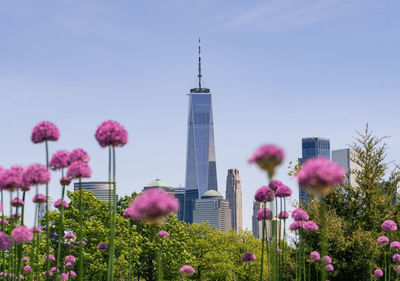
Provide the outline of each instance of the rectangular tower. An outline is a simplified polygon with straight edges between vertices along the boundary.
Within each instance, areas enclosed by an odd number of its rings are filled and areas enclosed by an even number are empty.
[[[242,195],[241,182],[238,169],[229,169],[226,182],[226,200],[229,201],[231,212],[231,222],[232,228],[238,231],[242,228]]]
[[[356,165],[355,164],[351,159],[351,152],[350,148],[344,148],[346,149],[342,149],[334,150],[332,152],[332,161],[340,165],[346,173],[346,184],[350,185],[355,186],[355,178],[354,174],[351,173],[351,170],[355,170],[356,169]]]

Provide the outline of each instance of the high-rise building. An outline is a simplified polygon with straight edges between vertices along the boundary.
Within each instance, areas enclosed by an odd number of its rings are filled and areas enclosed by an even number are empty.
[[[350,185],[355,186],[355,175],[351,173],[351,171],[356,169],[356,165],[355,164],[351,159],[351,149],[349,148],[344,149],[333,150],[332,153],[332,161],[338,164],[343,168],[346,173],[346,184]]]
[[[226,184],[226,199],[229,203],[231,211],[231,224],[232,228],[238,231],[242,228],[242,195],[241,182],[238,169],[229,169],[228,172]]]
[[[218,191],[212,190],[208,190],[202,195],[201,199],[196,200],[194,209],[193,214],[193,222],[200,223],[204,221],[208,222],[211,226],[216,226],[218,230],[226,232],[231,226],[231,211],[229,206],[229,202],[223,199],[222,195]]]
[[[262,235],[262,222],[257,220],[257,218],[256,218],[258,210],[261,209],[261,203],[257,201],[254,200],[253,202],[253,206],[252,225],[252,230],[254,237],[260,239]]]
[[[98,198],[103,201],[108,201],[109,199],[109,191],[111,186],[112,189],[112,185],[111,185],[107,182],[82,182],[82,190],[86,191],[90,191],[94,193],[94,196]],[[80,190],[79,189],[79,183],[74,183],[74,191]],[[116,195],[115,202],[119,201],[118,200],[118,195]]]
[[[178,201],[178,209],[177,216],[180,221],[183,221],[184,217],[184,206],[185,192],[185,188],[183,187],[176,187],[178,188],[174,188],[173,191],[175,197]]]
[[[216,160],[214,138],[214,130],[212,106],[212,97],[209,88],[202,88],[201,57],[200,41],[199,39],[198,62],[198,87],[190,90],[189,99],[188,131],[187,140],[186,178],[185,183],[186,192],[185,193],[185,205],[184,220],[189,223],[193,223],[193,210],[195,200],[208,190],[218,190],[217,183]]]
[[[43,220],[45,218],[46,208],[46,204],[39,204],[38,208],[38,212],[39,220]],[[54,209],[54,205],[55,201],[49,196],[48,197],[47,203],[48,205],[48,210],[51,211]]]
[[[252,227],[252,231],[255,238],[261,239],[262,235],[262,219],[261,221],[257,220],[257,212],[262,208],[262,204],[259,202],[254,200],[253,205]],[[282,228],[280,231],[280,220],[275,218],[271,219],[273,220],[267,220],[266,223],[265,236],[267,241],[269,241],[273,239],[272,235],[274,229],[276,232],[276,237],[283,237],[283,232]]]
[[[316,137],[312,137],[308,138],[302,138],[302,158],[299,159],[300,165],[301,165],[309,159],[316,157],[325,157],[330,159],[330,143],[329,139],[322,138]],[[304,204],[311,199],[310,198],[305,189],[299,188],[299,197],[300,203]]]

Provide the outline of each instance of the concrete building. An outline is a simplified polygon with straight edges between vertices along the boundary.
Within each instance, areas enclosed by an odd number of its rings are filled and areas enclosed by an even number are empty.
[[[164,182],[159,179],[157,179],[147,185],[143,187],[143,191],[145,191],[152,188],[160,188],[169,193],[173,193],[173,187],[170,185]]]
[[[252,231],[255,238],[261,239],[262,235],[262,221],[258,221],[256,217],[257,215],[258,210],[262,208],[261,203],[254,200],[253,205],[252,227]],[[266,223],[266,232],[265,236],[268,242],[269,241],[273,239],[272,235],[273,231],[276,231],[276,237],[283,237],[283,229],[279,230],[280,228],[280,220],[275,218],[271,219],[273,220],[267,220]]]
[[[238,233],[241,228],[242,230],[242,195],[241,182],[238,169],[229,169],[228,172],[226,184],[226,199],[229,203],[231,211],[231,225]]]
[[[111,185],[107,182],[82,182],[82,190],[86,191],[90,191],[94,193],[94,196],[98,198],[103,201],[108,201],[109,199],[109,191],[111,186],[112,189],[112,185]],[[79,190],[79,183],[77,182],[75,183],[74,184],[74,191],[75,191]],[[119,201],[118,200],[118,195],[116,195],[115,202]]]
[[[216,226],[218,230],[226,232],[231,226],[231,211],[229,206],[229,202],[223,199],[222,195],[218,191],[212,190],[208,190],[203,194],[201,199],[196,200],[194,209],[193,214],[193,223],[200,223],[204,221],[208,222],[211,226]]]
[[[177,198],[179,206],[178,205],[178,209],[177,216],[180,221],[183,221],[184,217],[184,211],[185,193],[185,188],[183,187],[176,187],[178,188],[174,188],[173,191],[175,198]]]
[[[343,168],[346,173],[347,177],[346,180],[346,184],[350,185],[355,186],[355,175],[351,173],[351,171],[356,169],[356,164],[352,161],[351,160],[351,149],[349,148],[344,149],[333,150],[332,153],[332,161],[338,164]]]

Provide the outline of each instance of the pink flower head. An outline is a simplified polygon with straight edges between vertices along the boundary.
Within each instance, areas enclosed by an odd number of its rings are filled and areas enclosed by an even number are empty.
[[[77,246],[78,245],[82,244],[84,247],[87,243],[84,241],[76,241]]]
[[[397,267],[397,273],[400,274],[400,265],[398,266]]]
[[[301,209],[298,208],[296,209],[292,212],[292,218],[296,221],[307,221],[309,218],[309,216],[306,211],[305,211]]]
[[[334,268],[332,264],[328,264],[325,266],[325,270],[330,271],[334,271]]]
[[[84,178],[88,178],[90,177],[92,172],[91,171],[90,167],[86,163],[79,161],[75,162],[73,162],[69,167],[67,171],[67,177],[71,179]]]
[[[73,150],[70,154],[69,160],[71,165],[74,162],[78,162],[78,161],[82,162],[87,163],[89,162],[90,158],[86,151],[82,149],[78,148],[78,149]]]
[[[33,228],[31,229],[33,233],[37,233],[37,234],[42,232],[42,229],[38,226],[33,226],[35,227],[31,227]]]
[[[261,221],[261,220],[265,219],[266,220],[271,220],[272,216],[271,211],[267,208],[263,208],[259,209],[256,216],[257,220]]]
[[[195,272],[194,268],[192,266],[188,265],[185,265],[181,267],[179,271],[180,271],[180,273],[184,276],[192,276]]]
[[[28,265],[26,265],[23,270],[25,272],[23,273],[28,273],[32,272],[32,268]]]
[[[21,214],[19,213],[15,213],[13,214],[8,218],[11,220],[19,220],[21,218]]]
[[[59,279],[64,280],[68,280],[69,278],[68,274],[66,273],[62,273],[59,275]]]
[[[29,258],[28,257],[24,257],[20,259],[22,260],[21,261],[25,263],[29,262]]]
[[[392,241],[394,242],[390,243],[390,248],[393,250],[400,250],[400,242],[398,241]]]
[[[276,191],[276,196],[282,198],[288,197],[292,195],[292,191],[288,186],[281,184],[283,185],[280,185]]]
[[[55,259],[54,255],[50,254],[45,257],[45,261],[55,261]]]
[[[61,209],[62,205],[64,209],[67,209],[69,205],[68,204],[65,200],[59,199],[54,203],[54,207],[58,209]]]
[[[99,245],[98,243],[97,249],[101,250],[105,250],[109,248],[108,247],[105,243],[100,243]]]
[[[75,263],[76,261],[75,257],[73,255],[69,255],[65,257],[65,262],[68,263],[68,262]]]
[[[393,260],[393,262],[400,262],[400,255],[398,254],[394,254],[392,258]]]
[[[65,264],[65,267],[69,268],[67,267],[73,267],[74,265],[74,263],[68,262]]]
[[[317,231],[318,229],[318,225],[313,221],[308,221],[304,223],[304,228],[303,226],[304,231]]]
[[[35,126],[32,132],[31,139],[33,143],[40,143],[46,141],[56,141],[58,140],[60,135],[59,132],[58,128],[52,123],[47,121],[42,121]]]
[[[382,230],[385,232],[392,232],[397,230],[397,226],[395,222],[391,220],[387,220],[383,222],[382,226]]]
[[[14,191],[22,185],[21,177],[21,173],[16,169],[10,168],[12,169],[4,170],[0,173],[0,190],[3,190]]]
[[[5,251],[9,250],[11,245],[11,242],[9,238],[5,233],[0,231],[0,250]]]
[[[67,177],[62,177],[60,180],[60,184],[63,186],[69,186],[71,182],[71,179]]]
[[[95,136],[96,139],[101,147],[114,146],[119,146],[121,147],[125,145],[128,141],[128,136],[127,132],[122,125],[114,121],[109,120],[104,122],[100,124],[96,131]]]
[[[24,186],[29,186],[34,185],[45,184],[49,183],[50,179],[50,174],[48,170],[43,165],[37,164],[32,164],[23,171],[22,176],[22,181]]]
[[[0,217],[0,224],[8,225],[10,223],[6,220],[8,219],[3,218],[2,220]]]
[[[170,236],[168,232],[163,230],[162,230],[157,233],[158,237],[162,238],[166,238]]]
[[[270,188],[276,192],[277,189],[282,185],[283,185],[281,181],[275,179],[271,181],[269,185]]]
[[[377,239],[377,243],[381,245],[383,245],[381,244],[385,245],[389,243],[389,239],[385,236],[381,236]]]
[[[326,264],[328,264],[332,263],[332,261],[331,257],[328,256],[324,256],[323,258],[323,262]]]
[[[34,196],[32,200],[34,203],[43,204],[41,203],[46,203],[46,199],[45,195],[41,194],[38,194]]]
[[[257,163],[258,166],[262,169],[268,172],[270,179],[273,175],[275,171],[276,166],[278,166],[282,162],[284,158],[284,154],[283,150],[278,147],[274,145],[264,145],[254,152],[252,156],[249,158],[248,162],[251,163]]]
[[[49,165],[51,170],[57,170],[61,169],[66,168],[70,165],[70,154],[68,151],[64,150],[59,150],[52,155]]]
[[[74,239],[75,237],[75,235],[73,233],[69,232],[65,234],[64,237],[65,239],[70,240]]]
[[[285,220],[289,218],[289,213],[285,211],[283,211],[278,214],[278,218],[281,219]]]
[[[169,214],[176,211],[178,207],[178,203],[177,199],[173,196],[169,194],[158,188],[153,188],[148,190],[147,190],[137,197],[132,203],[129,208],[125,211],[125,215],[130,218],[136,220],[141,220],[146,222],[150,224],[161,224],[164,222],[164,218]]]
[[[311,261],[316,261],[320,260],[320,255],[317,251],[313,251],[312,253],[311,251],[310,257]]]
[[[268,186],[262,186],[256,191],[255,196],[255,200],[259,202],[270,202],[274,200],[275,198],[275,192]]]
[[[345,172],[338,164],[330,162],[330,160],[326,158],[322,157],[316,157],[318,158],[313,158],[306,161],[303,166],[300,170],[296,175],[298,180],[300,188],[310,188],[318,192],[323,194],[327,194],[333,191],[334,186],[338,185],[343,183],[345,176]]]
[[[72,270],[71,269],[68,273],[68,276],[72,277],[70,278],[75,278],[76,277],[76,273]]]
[[[246,262],[250,262],[256,260],[256,258],[255,254],[254,254],[250,252],[246,253],[242,256],[242,261]]]
[[[22,207],[24,205],[24,201],[23,200],[18,198],[19,197],[15,197],[15,198],[11,200],[11,205],[15,207]]]
[[[290,224],[289,229],[290,230],[294,231],[298,230],[302,230],[303,228],[303,226],[304,222],[302,221],[294,221],[294,222]]]
[[[25,226],[22,225],[17,227],[11,232],[12,241],[17,244],[21,244],[26,243],[32,241],[33,237],[33,234],[31,230]]]
[[[374,276],[377,277],[382,277],[383,275],[383,271],[380,269],[376,269],[374,272]]]

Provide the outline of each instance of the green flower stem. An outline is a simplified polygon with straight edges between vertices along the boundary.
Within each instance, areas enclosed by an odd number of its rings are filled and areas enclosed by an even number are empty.
[[[266,217],[266,212],[265,207],[266,209],[266,203],[264,203],[264,216],[262,224],[262,234],[261,241],[262,245],[261,260],[260,277],[260,279],[258,280],[262,281],[263,279],[263,270],[264,258],[264,254],[265,234],[265,226],[266,222],[265,215]]]
[[[327,246],[326,227],[326,221],[325,206],[324,202],[321,197],[320,203],[319,210],[321,221],[321,256],[323,257],[327,255]],[[327,279],[327,275],[325,270],[324,269],[322,266],[320,270],[321,280],[325,280]]]
[[[385,245],[384,252],[384,260],[385,266],[384,271],[385,281],[387,281],[387,258],[386,251],[386,247]],[[390,240],[389,243],[388,245],[390,245]]]
[[[4,272],[5,264],[5,253],[4,251],[0,251],[2,252],[2,260],[1,271]],[[2,216],[1,231],[4,232],[4,211],[2,208]],[[3,190],[1,190],[1,205],[4,206]]]
[[[108,172],[109,192],[109,216],[110,216],[109,220],[110,224],[110,228],[109,255],[107,267],[107,281],[110,281],[111,279],[111,255],[112,251],[111,246],[111,238],[112,218],[112,210],[113,206],[112,201],[112,188],[111,184],[112,174],[112,165],[111,167],[112,159],[112,155],[111,148],[109,145],[108,149],[109,147]]]
[[[81,281],[83,280],[83,258],[84,260],[83,253],[83,223],[82,204],[82,181],[80,177],[79,179],[79,197],[78,201],[79,217],[79,235],[78,233],[79,239],[78,237],[79,245],[79,265],[78,280]]]
[[[48,188],[49,190],[49,185],[50,184],[46,183],[46,200],[45,217],[46,237],[46,255],[49,255],[50,253],[50,246],[49,227],[49,220],[48,216],[49,208],[49,203],[48,201],[49,195]],[[47,171],[49,168],[49,156],[48,141],[45,141],[46,161],[46,165]],[[49,272],[50,272],[50,262],[47,262],[46,265],[46,271]],[[46,276],[46,280],[50,280],[50,276],[48,273]]]
[[[391,279],[391,259],[388,259],[388,280],[390,281]],[[389,237],[389,244],[388,242],[389,248],[389,254],[390,252],[390,244],[391,238],[391,234],[390,231],[388,235]]]
[[[18,245],[17,251],[18,265],[17,263],[18,273],[18,278],[19,278],[22,272],[21,262],[22,254],[22,245]],[[24,225],[24,220],[25,200],[25,196],[26,192],[24,190],[22,197],[22,199],[24,203],[21,208],[22,208],[21,215],[21,225]]]
[[[111,151],[111,148],[109,148],[111,153],[109,155],[111,159],[112,157],[112,163],[113,164],[109,166],[109,181],[111,181],[111,169],[112,171],[112,189],[109,194],[110,194],[112,190],[112,196],[110,199],[110,247],[109,251],[108,274],[108,281],[113,281],[114,277],[113,271],[114,269],[114,262],[115,244],[114,239],[115,241],[115,230],[116,208],[116,178],[115,155],[115,147],[113,146]],[[109,159],[109,164],[111,164],[110,161]],[[111,168],[112,165],[112,169]]]
[[[13,262],[12,255],[14,251],[14,245],[16,244],[12,243],[11,246],[9,253],[9,262],[10,272],[13,272]],[[12,197],[12,192],[11,190],[9,194],[10,196],[10,211],[9,209],[10,217],[9,215],[10,221],[10,225],[11,223],[12,207],[11,203]]]
[[[282,280],[283,271],[282,270],[284,261],[283,260],[283,255],[282,242],[283,244],[281,237],[281,232],[282,228],[281,221],[279,218],[279,234],[278,232],[279,240],[279,248],[281,252],[280,251],[279,258],[279,272],[278,279],[281,280]],[[282,198],[280,198],[280,212],[282,212]],[[278,220],[278,216],[277,214],[277,218]]]
[[[283,272],[287,272],[285,271],[286,267],[285,260],[286,248],[287,250],[286,241],[286,219],[284,219],[283,234],[284,251],[283,252],[283,266],[282,268]],[[286,214],[286,198],[283,198],[284,207],[284,211]]]
[[[66,186],[62,185],[61,198],[60,221],[59,226],[58,240],[57,251],[56,265],[56,269],[59,269],[59,265],[60,267],[60,272],[61,274],[63,271],[63,264],[61,261],[61,267],[60,265],[61,257],[61,249],[62,247],[61,242],[63,238],[64,234],[64,227],[63,223],[64,211],[64,206],[63,202],[65,193],[65,187]],[[61,169],[62,179],[64,176],[64,171],[65,170]]]
[[[34,278],[35,274],[37,275],[36,278],[36,280],[38,280],[37,259],[37,251],[35,254],[35,249],[37,242],[37,235],[34,231],[34,233],[31,251],[31,256],[30,254],[33,264],[33,271],[31,275],[32,275],[32,281]],[[34,227],[36,227],[38,218],[38,203],[35,203],[34,225]],[[38,187],[36,184],[35,191],[36,196],[38,193]]]

